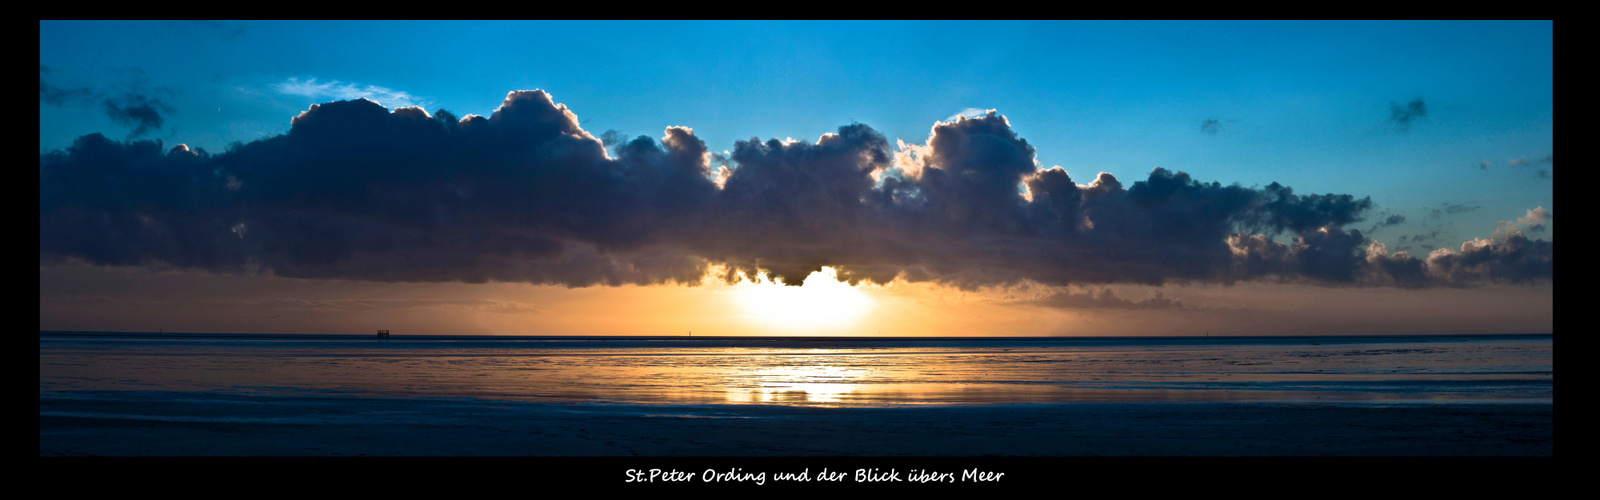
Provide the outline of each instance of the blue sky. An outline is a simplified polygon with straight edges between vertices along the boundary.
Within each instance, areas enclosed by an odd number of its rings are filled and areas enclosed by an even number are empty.
[[[1372,235],[1387,240],[1444,224],[1458,242],[1539,205],[1552,209],[1551,164],[1536,161],[1553,155],[1553,39],[1551,22],[432,22],[40,22],[41,79],[57,86],[103,90],[142,89],[171,107],[162,127],[143,136],[220,152],[229,144],[287,131],[290,118],[313,103],[364,94],[390,107],[407,104],[487,116],[512,89],[544,89],[579,115],[586,130],[658,137],[668,125],[690,126],[715,151],[749,137],[810,139],[856,121],[908,143],[924,143],[933,123],[969,109],[998,109],[1035,148],[1042,166],[1060,165],[1080,180],[1104,170],[1125,178],[1141,176],[1157,166],[1189,173],[1199,180],[1259,185],[1277,181],[1303,192],[1370,195],[1382,210],[1406,216],[1407,223]],[[97,132],[122,140],[131,128],[112,123],[99,106],[40,104],[40,150],[63,148],[80,135]],[[1392,106],[1424,98],[1428,113],[1401,132],[1389,121]],[[1449,219],[1432,217],[1431,210],[1444,205],[1482,206]],[[1206,120],[1217,120],[1215,134],[1201,131]]]

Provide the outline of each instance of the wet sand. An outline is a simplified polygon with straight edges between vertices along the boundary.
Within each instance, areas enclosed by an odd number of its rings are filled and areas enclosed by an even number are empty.
[[[540,403],[468,399],[391,399],[356,397],[239,395],[189,392],[41,391],[39,425],[41,456],[353,456],[1007,456],[1553,456],[1553,404],[1090,403],[866,408],[826,408],[778,405],[651,405]]]

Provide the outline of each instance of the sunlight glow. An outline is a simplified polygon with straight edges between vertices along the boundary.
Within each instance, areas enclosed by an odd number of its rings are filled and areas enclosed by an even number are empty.
[[[825,365],[829,361],[805,356],[798,359],[785,359],[785,365],[764,367],[750,371],[728,381],[727,401],[738,403],[805,403],[830,405],[840,403],[859,388],[859,382],[869,377],[866,369]]]
[[[757,281],[745,281],[733,287],[735,299],[745,318],[768,327],[790,330],[838,329],[854,326],[863,315],[872,309],[875,301],[860,289],[838,280],[836,269],[824,267],[806,277],[802,286],[788,286],[757,277]]]

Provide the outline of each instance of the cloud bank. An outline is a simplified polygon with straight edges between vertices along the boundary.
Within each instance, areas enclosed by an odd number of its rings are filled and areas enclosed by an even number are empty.
[[[1032,281],[1047,285],[1213,283],[1259,280],[1335,285],[1459,286],[1488,282],[1531,282],[1552,279],[1551,243],[1513,231],[1420,258],[1387,250],[1348,226],[1363,221],[1373,202],[1347,194],[1302,194],[1276,183],[1259,188],[1200,181],[1160,167],[1129,184],[1103,171],[1081,185],[1062,168],[1037,168],[1033,147],[994,111],[934,124],[926,144],[891,144],[867,124],[846,125],[813,141],[738,140],[711,170],[712,152],[688,127],[668,127],[662,138],[593,135],[581,128],[576,114],[538,90],[512,92],[489,117],[403,107],[390,110],[366,98],[315,105],[292,120],[290,132],[213,153],[151,141],[114,141],[96,133],[40,157],[40,263],[71,262],[125,266],[169,266],[223,273],[266,273],[299,278],[399,281],[525,282],[574,286],[697,282],[713,268],[729,281],[761,273],[794,285],[825,265],[850,282],[931,281],[965,288]]]

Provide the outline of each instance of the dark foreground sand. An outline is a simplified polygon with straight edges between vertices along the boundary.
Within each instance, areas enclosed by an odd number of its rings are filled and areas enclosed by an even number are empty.
[[[1447,404],[1402,406],[1230,403],[1093,403],[998,406],[870,408],[819,408],[763,405],[656,406],[535,403],[471,400],[406,400],[341,397],[249,396],[162,392],[124,393],[40,393],[40,455],[326,455],[665,456],[934,455],[938,456],[1217,455],[1376,455],[1380,456],[1553,455],[1553,404]]]

